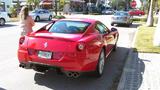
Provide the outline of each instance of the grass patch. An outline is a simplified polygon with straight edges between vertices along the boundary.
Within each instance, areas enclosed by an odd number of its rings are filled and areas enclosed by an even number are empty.
[[[66,16],[58,15],[56,16],[55,16],[52,18],[59,19],[64,19],[65,17]]]
[[[150,27],[144,26],[140,26],[137,33],[135,44],[134,51],[136,51],[144,53],[160,53],[160,47],[157,47],[153,46],[153,38],[154,32],[156,27]]]
[[[146,23],[147,21],[147,17],[145,16],[146,17],[138,18],[134,18],[132,19],[134,23]],[[158,22],[158,17],[154,17],[154,24],[157,24]]]

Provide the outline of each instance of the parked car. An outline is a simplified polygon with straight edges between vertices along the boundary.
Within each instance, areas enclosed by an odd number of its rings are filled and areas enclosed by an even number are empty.
[[[6,22],[10,20],[10,19],[7,12],[1,11],[0,12],[0,26],[6,25],[5,24]]]
[[[41,20],[52,20],[53,14],[53,13],[48,10],[44,9],[37,9],[33,11],[30,13],[30,17],[31,15],[33,19],[37,22],[39,22]]]
[[[122,11],[117,11],[112,17],[111,26],[113,26],[115,24],[124,24],[128,26],[130,26],[132,23],[132,18],[133,18],[128,12]]]
[[[129,14],[133,16],[136,15],[138,16],[139,14],[139,16],[144,15],[145,15],[145,12],[141,10],[131,10],[130,9]]]
[[[102,14],[106,15],[110,15],[114,13],[115,12],[111,9],[106,9],[102,11]]]
[[[36,71],[40,72],[44,72],[50,69],[56,68],[57,72],[63,72],[69,77],[75,77],[73,78],[79,77],[81,73],[86,72],[94,71],[96,76],[100,77],[103,73],[104,69],[104,65],[106,60],[106,56],[108,56],[111,52],[113,50],[115,51],[117,46],[118,36],[119,36],[118,32],[116,28],[109,29],[103,24],[99,21],[91,19],[61,19],[57,20],[54,20],[50,23],[40,29],[39,30],[25,36],[20,37],[19,42],[18,57],[20,64],[19,66],[24,68],[33,69]]]

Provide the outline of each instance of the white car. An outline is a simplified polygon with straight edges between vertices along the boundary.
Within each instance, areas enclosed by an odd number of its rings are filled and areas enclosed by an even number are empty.
[[[30,13],[29,15],[37,22],[39,22],[41,20],[52,20],[53,14],[53,13],[48,10],[42,9],[38,9],[36,10],[35,10],[31,12]]]
[[[0,11],[0,26],[6,25],[4,24],[11,19],[9,17],[7,13],[8,12],[4,12]]]

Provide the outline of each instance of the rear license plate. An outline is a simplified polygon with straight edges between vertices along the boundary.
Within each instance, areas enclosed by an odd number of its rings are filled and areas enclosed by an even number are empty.
[[[51,59],[52,55],[52,52],[39,51],[38,53],[38,57],[46,59]]]

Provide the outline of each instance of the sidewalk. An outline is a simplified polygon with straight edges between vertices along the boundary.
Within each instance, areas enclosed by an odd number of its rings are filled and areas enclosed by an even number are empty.
[[[141,53],[133,52],[131,49],[130,52],[126,61],[121,78],[118,86],[117,90],[160,90],[160,59],[160,54],[143,53]]]

